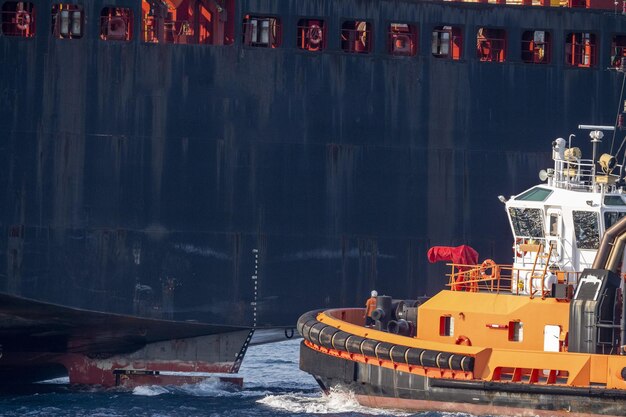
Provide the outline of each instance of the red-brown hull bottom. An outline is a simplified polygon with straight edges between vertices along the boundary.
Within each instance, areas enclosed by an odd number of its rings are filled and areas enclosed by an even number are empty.
[[[241,331],[150,343],[129,353],[106,353],[96,354],[40,351],[30,352],[3,351],[0,356],[0,387],[4,384],[25,384],[65,376],[69,377],[70,384],[87,385],[96,385],[104,387],[150,385],[177,385],[198,382],[207,378],[207,374],[231,374],[237,371],[238,365],[236,360],[250,333],[246,329]],[[242,385],[242,378],[215,376],[226,382]]]
[[[374,408],[381,408],[400,409],[414,411],[427,411],[458,412],[476,415],[488,415],[509,416],[522,417],[520,416],[559,417],[570,417],[574,415],[577,417],[597,417],[598,414],[582,413],[573,413],[569,410],[542,410],[532,408],[499,406],[479,404],[446,402],[412,399],[403,399],[391,397],[384,397],[368,395],[356,395],[355,397],[361,405]],[[609,417],[619,417],[616,415],[605,415]]]

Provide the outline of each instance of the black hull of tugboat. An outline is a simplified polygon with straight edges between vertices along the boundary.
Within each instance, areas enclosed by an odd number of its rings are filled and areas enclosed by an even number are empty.
[[[91,1],[82,3],[88,23],[82,39],[53,39],[49,15],[53,1],[31,0],[38,11],[37,33],[32,39],[0,35],[0,237],[0,289],[6,293],[75,308],[167,320],[262,328],[293,327],[300,312],[324,305],[361,305],[370,290],[419,296],[439,288],[443,266],[428,266],[425,255],[429,245],[471,243],[483,257],[510,258],[509,226],[494,193],[507,194],[535,183],[536,173],[549,164],[544,143],[574,130],[579,121],[612,124],[622,82],[621,74],[604,70],[611,60],[611,34],[626,33],[626,21],[621,15],[602,11],[418,1],[322,0],[236,1],[227,18],[235,20],[233,45],[143,44],[138,33],[130,42],[102,41],[95,23],[103,7],[119,6],[133,9],[137,28],[142,14],[139,1]],[[281,17],[284,38],[278,49],[242,46],[242,20],[247,13]],[[364,18],[374,23],[374,50],[368,56],[342,53],[339,37],[342,18]],[[421,29],[417,56],[396,58],[385,53],[385,21],[412,21]],[[598,38],[597,65],[592,68],[566,68],[564,46],[567,32],[593,30]],[[504,27],[510,40],[506,63],[480,62],[475,57],[475,32],[480,25]],[[430,54],[430,30],[440,24],[461,25],[465,38],[463,60],[438,60]],[[545,66],[521,63],[521,34],[530,27],[553,31],[552,61]],[[317,54],[296,49],[296,26],[301,15],[326,19],[329,33],[327,49]],[[583,137],[575,144],[586,150]]]
[[[354,393],[358,401],[364,406],[399,409],[414,411],[433,411],[462,412],[477,415],[498,415],[517,416],[526,414],[542,416],[590,416],[595,415],[622,416],[624,412],[623,405],[626,400],[626,395],[623,391],[615,390],[544,386],[531,384],[507,383],[491,383],[479,381],[463,381],[436,379],[402,372],[369,364],[353,362],[324,354],[309,348],[302,342],[300,354],[300,369],[313,375],[325,392],[330,392],[331,388],[345,389]]]

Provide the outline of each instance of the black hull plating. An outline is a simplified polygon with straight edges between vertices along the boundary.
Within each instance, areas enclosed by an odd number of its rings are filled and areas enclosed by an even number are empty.
[[[445,381],[401,372],[373,365],[348,361],[317,352],[305,346],[302,342],[299,368],[314,375],[323,390],[328,391],[332,388],[345,388],[355,393],[362,403],[374,406],[379,405],[416,410],[440,410],[470,412],[474,414],[505,415],[524,415],[532,410],[533,415],[536,411],[542,415],[568,415],[572,413],[586,416],[591,414],[616,416],[623,415],[623,405],[626,394],[618,390],[592,389],[507,383],[490,383],[471,381]]]
[[[332,0],[241,1],[235,5],[235,45],[226,46],[143,44],[137,35],[130,43],[98,40],[97,25],[88,25],[84,39],[63,41],[50,38],[50,19],[40,18],[34,39],[0,36],[0,217],[0,286],[8,293],[76,307],[170,319],[253,326],[292,326],[302,311],[325,305],[361,305],[368,291],[421,295],[438,286],[443,267],[427,265],[425,254],[429,245],[469,243],[485,257],[506,259],[511,255],[507,222],[494,195],[511,193],[535,182],[536,172],[548,165],[545,142],[574,130],[578,121],[612,124],[622,78],[600,66],[590,69],[564,68],[563,44],[566,31],[587,30],[599,34],[598,62],[610,62],[610,34],[626,32],[626,22],[621,15],[593,11],[405,1]],[[471,37],[465,43],[465,59],[458,62],[438,60],[429,55],[429,27],[458,23],[470,34],[481,24],[507,28],[510,58],[504,63],[482,63],[473,58]],[[364,17],[375,22],[375,53],[361,57],[340,52],[338,37],[329,37],[327,51],[316,55],[294,49],[296,21],[302,16],[325,16],[329,28],[340,28],[342,16]],[[240,22],[246,13],[280,15],[287,29],[280,49],[242,47]],[[421,27],[418,57],[392,57],[384,55],[384,21],[414,21]],[[550,65],[521,64],[519,38],[528,27],[553,30],[553,57]],[[98,16],[102,1],[84,2],[86,17]],[[138,26],[139,4],[122,0],[105,2],[134,8]],[[32,0],[45,17],[51,2]]]

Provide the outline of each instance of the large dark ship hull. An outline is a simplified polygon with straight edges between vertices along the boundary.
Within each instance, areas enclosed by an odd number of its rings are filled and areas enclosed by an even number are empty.
[[[81,310],[8,295],[0,293],[0,321],[2,340],[0,355],[0,387],[4,389],[23,384],[69,375],[70,381],[75,384],[98,384],[106,387],[117,386],[131,387],[138,384],[173,384],[194,382],[211,374],[224,374],[237,372],[253,333],[246,327],[164,320]],[[223,377],[230,382],[240,383],[239,379]]]
[[[573,130],[579,120],[606,124],[620,93],[622,77],[605,70],[611,60],[611,35],[626,32],[626,19],[610,11],[398,0],[373,2],[312,0],[226,2],[232,45],[183,45],[141,41],[141,3],[132,1],[84,2],[85,32],[80,39],[57,39],[49,14],[52,1],[32,0],[39,19],[34,37],[0,35],[0,210],[0,287],[9,294],[74,308],[181,322],[189,320],[250,328],[292,327],[301,311],[325,305],[360,305],[369,289],[420,295],[440,286],[425,277],[438,276],[441,268],[427,265],[425,254],[431,244],[471,243],[484,257],[509,258],[511,244],[500,237],[508,226],[492,193],[521,189],[535,181],[533,173],[546,166],[549,157],[540,146],[544,140]],[[281,18],[282,42],[276,49],[245,46],[242,22],[249,13]],[[597,37],[597,66],[590,68],[565,67],[565,37],[567,32],[592,31]],[[103,40],[97,20],[104,7],[132,8],[136,35],[126,42]],[[414,22],[420,29],[416,56],[400,57],[385,53],[386,23],[393,20]],[[463,60],[436,60],[430,52],[430,32],[437,25],[459,25],[464,30]],[[481,63],[475,56],[475,29],[485,25],[507,29],[507,61]],[[345,18],[366,19],[374,24],[371,54],[343,53],[339,33]],[[547,65],[521,63],[520,35],[530,27],[552,32],[552,58]],[[317,53],[296,49],[296,25],[301,16],[314,16],[327,22],[327,49]],[[5,345],[10,334],[0,330],[0,344]]]

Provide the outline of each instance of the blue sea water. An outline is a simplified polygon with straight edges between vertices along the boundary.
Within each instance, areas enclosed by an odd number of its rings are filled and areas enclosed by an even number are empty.
[[[192,417],[295,416],[322,416],[335,417],[385,416],[472,417],[461,413],[427,413],[411,414],[399,411],[374,409],[360,406],[349,392],[334,392],[327,396],[323,395],[312,377],[298,369],[299,339],[264,345],[250,346],[240,372],[244,379],[244,389],[237,389],[216,380],[208,379],[198,384],[175,387],[144,386],[124,391],[117,389],[75,389],[68,386],[64,379],[21,394],[0,396],[0,416],[15,417]]]

